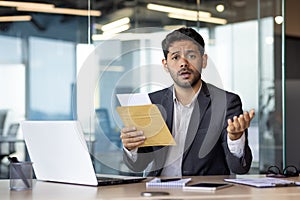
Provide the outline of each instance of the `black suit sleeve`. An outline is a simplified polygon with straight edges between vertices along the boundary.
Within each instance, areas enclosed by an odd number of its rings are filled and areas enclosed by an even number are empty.
[[[251,150],[248,144],[248,130],[245,130],[245,144],[243,157],[239,158],[233,155],[230,151],[228,147],[227,140],[227,127],[228,125],[227,120],[229,119],[233,119],[234,116],[238,116],[243,113],[241,100],[239,96],[228,92],[227,97],[227,105],[226,118],[222,133],[222,143],[226,157],[226,160],[229,167],[232,173],[239,174],[244,174],[248,172],[251,166],[252,159],[252,155]]]

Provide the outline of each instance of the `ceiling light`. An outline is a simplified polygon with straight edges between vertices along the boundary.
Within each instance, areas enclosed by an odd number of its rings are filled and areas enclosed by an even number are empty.
[[[281,16],[276,16],[275,18],[275,22],[278,24],[282,24],[283,20],[283,17]]]
[[[247,3],[245,0],[236,0],[232,2],[233,6],[241,8],[239,7],[245,7]]]
[[[96,10],[86,10],[78,9],[62,8],[58,8],[54,6],[54,4],[39,3],[29,2],[9,1],[0,1],[0,6],[13,7],[17,7],[15,8],[19,11],[38,12],[46,13],[59,14],[71,15],[88,16],[100,16],[101,14],[101,12]]]
[[[130,18],[129,17],[125,17],[125,18],[120,19],[104,25],[101,28],[101,30],[105,32],[106,31],[117,28],[118,27],[128,24],[130,22]]]
[[[21,16],[1,16],[0,18],[0,22],[5,22],[20,21],[29,21],[33,18],[32,17],[28,15],[25,15]]]
[[[152,3],[148,4],[147,5],[147,9],[152,10],[168,13],[172,13],[180,15],[180,14],[185,15],[193,16],[197,16],[197,11],[184,9],[172,7],[155,4],[150,4]],[[203,11],[199,11],[198,13],[199,17],[210,17],[211,15],[211,13]]]
[[[185,20],[192,21],[199,21],[197,20],[204,22],[212,23],[217,24],[227,24],[227,20],[222,18],[211,17],[207,18],[201,17],[198,18],[197,16],[189,16],[174,14],[168,14],[168,17],[173,18]]]
[[[57,7],[51,8],[46,8],[26,7],[28,6],[24,7],[20,6],[22,7],[17,7],[17,10],[20,11],[37,12],[47,13],[58,14],[72,15],[85,16],[100,16],[101,14],[101,12],[96,10],[85,10],[79,9],[61,8],[55,8]]]
[[[39,3],[27,2],[10,1],[0,1],[0,6],[7,7],[22,7],[39,8],[54,8],[54,4]]]
[[[184,25],[166,25],[162,28],[165,30],[173,30],[185,27]]]
[[[130,28],[130,24],[127,24],[111,29],[108,30],[103,32],[103,35],[110,35],[115,34],[128,30]]]
[[[223,12],[225,8],[223,4],[219,4],[216,6],[216,10],[219,12]]]
[[[274,43],[274,38],[271,36],[267,37],[265,39],[266,44],[271,45]]]

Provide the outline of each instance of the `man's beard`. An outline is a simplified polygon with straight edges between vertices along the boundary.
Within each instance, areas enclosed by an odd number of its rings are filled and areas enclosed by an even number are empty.
[[[199,71],[195,72],[193,70],[185,68],[183,68],[175,74],[176,73],[170,73],[171,76],[173,80],[176,84],[177,85],[183,88],[191,88],[197,84],[201,78],[201,75]],[[182,73],[188,73],[193,74],[193,79],[190,81],[182,81],[178,78],[180,77]]]

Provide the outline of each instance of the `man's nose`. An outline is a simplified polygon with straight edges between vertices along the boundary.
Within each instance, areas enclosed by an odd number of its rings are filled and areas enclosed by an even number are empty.
[[[188,67],[189,64],[187,60],[183,55],[180,60],[180,67]]]

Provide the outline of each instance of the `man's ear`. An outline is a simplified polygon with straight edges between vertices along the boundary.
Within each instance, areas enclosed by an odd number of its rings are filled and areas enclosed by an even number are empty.
[[[202,57],[202,69],[205,69],[207,65],[207,61],[208,57],[207,54],[204,54]]]
[[[167,64],[167,60],[166,59],[162,59],[162,63],[163,67],[166,72],[169,72]]]

